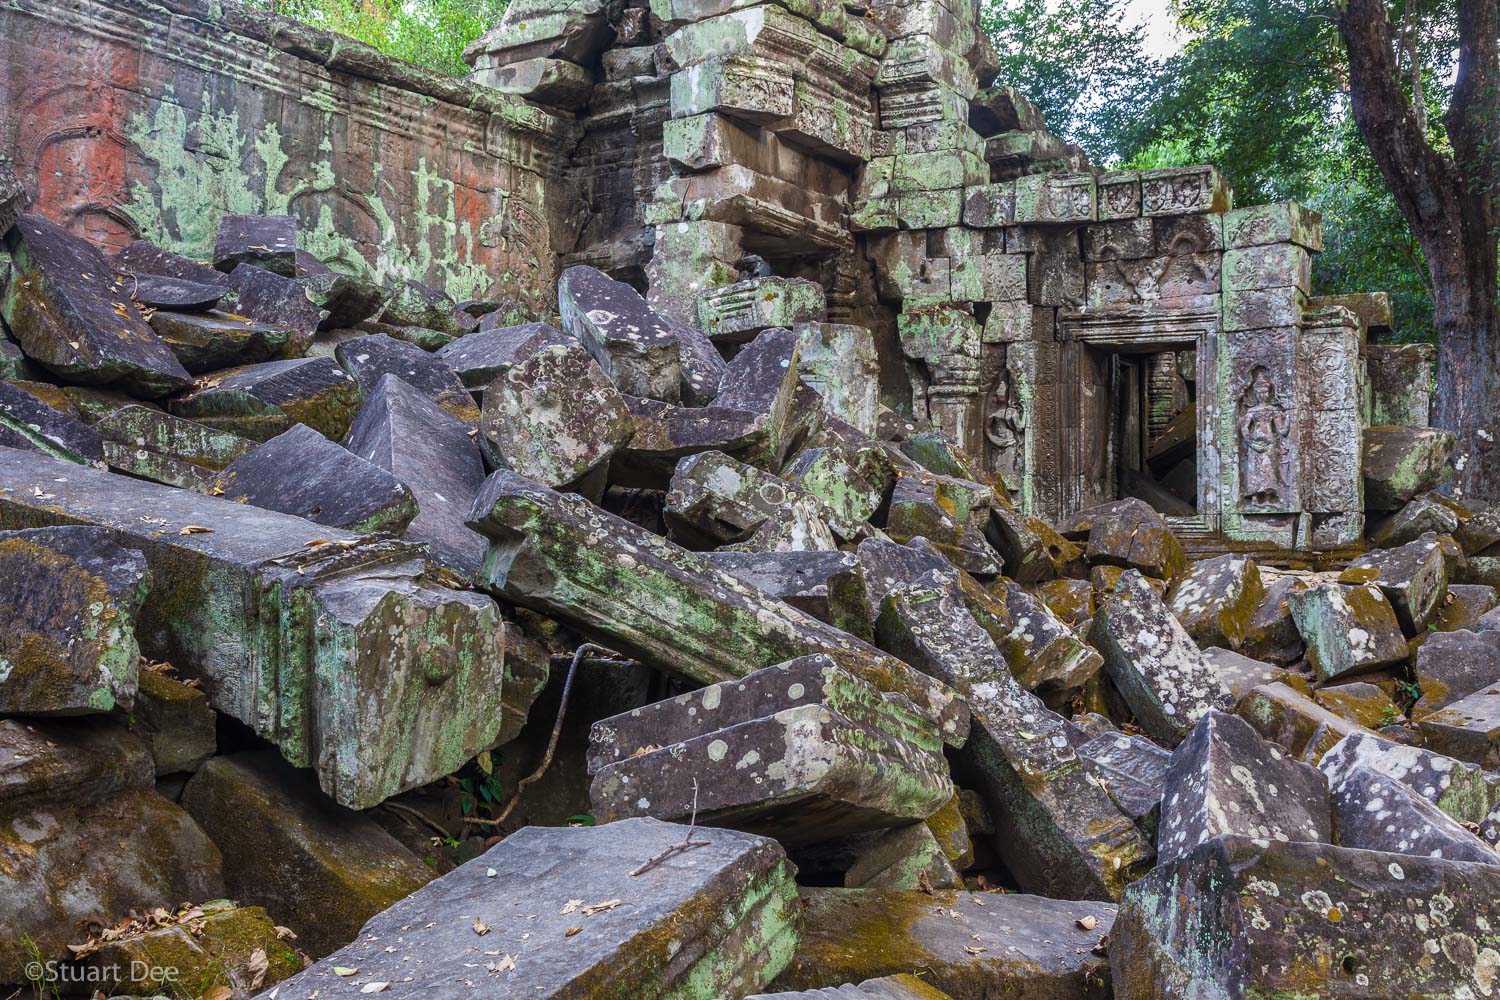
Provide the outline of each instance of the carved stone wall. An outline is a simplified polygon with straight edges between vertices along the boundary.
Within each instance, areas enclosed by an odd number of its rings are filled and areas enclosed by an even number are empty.
[[[588,136],[573,164],[587,203],[578,242],[568,253],[644,285],[657,308],[699,325],[727,351],[766,327],[843,323],[868,327],[878,350],[883,399],[894,410],[946,431],[1003,483],[1023,510],[1052,520],[1122,495],[1145,495],[1189,538],[1324,548],[1345,543],[1358,523],[1364,324],[1345,309],[1307,310],[1311,255],[1321,248],[1319,218],[1292,203],[1233,210],[1231,193],[1213,166],[1100,174],[1081,151],[1056,138],[1026,98],[1001,85],[972,0],[628,0],[620,6],[562,0],[514,0],[503,22],[469,51],[475,79],[577,117]]]
[[[506,296],[546,304],[554,283],[560,218],[548,209],[549,194],[572,139],[570,128],[538,107],[382,57],[366,46],[231,3],[166,0],[161,4],[88,0],[7,0],[0,12],[0,157],[12,159],[37,210],[110,248],[140,236],[199,258],[207,257],[222,213],[292,213],[311,252],[357,267],[363,261],[380,277],[409,277],[444,286],[455,296]]]

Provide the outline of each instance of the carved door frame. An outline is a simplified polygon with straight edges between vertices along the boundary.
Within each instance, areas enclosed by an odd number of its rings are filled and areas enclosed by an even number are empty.
[[[1147,306],[1096,312],[1063,309],[1058,314],[1057,337],[1061,346],[1059,372],[1059,447],[1063,516],[1076,512],[1083,493],[1077,474],[1088,465],[1088,449],[1099,446],[1075,434],[1071,441],[1061,433],[1063,426],[1082,427],[1085,419],[1083,388],[1086,361],[1082,353],[1089,348],[1118,353],[1143,353],[1153,346],[1162,350],[1191,348],[1196,352],[1197,494],[1198,513],[1193,516],[1165,516],[1170,527],[1183,538],[1213,537],[1220,533],[1221,498],[1220,467],[1221,452],[1216,427],[1220,316],[1217,310],[1171,313]]]

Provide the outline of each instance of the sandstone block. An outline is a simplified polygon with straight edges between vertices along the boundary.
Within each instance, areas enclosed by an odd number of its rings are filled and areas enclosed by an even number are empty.
[[[146,745],[155,763],[156,777],[193,772],[217,751],[217,717],[203,691],[149,668],[140,672],[139,688],[135,704],[130,714],[130,728]]]
[[[289,767],[273,752],[249,751],[215,758],[199,768],[183,795],[183,805],[213,840],[225,857],[225,889],[241,903],[262,906],[278,921],[296,930],[299,946],[318,958],[354,940],[364,922],[430,882],[435,873],[371,819],[335,803],[321,793],[313,776]]]
[[[938,590],[907,586],[886,596],[877,631],[882,645],[953,685],[968,701],[972,719],[970,738],[961,755],[962,766],[985,799],[997,822],[991,845],[1024,890],[1075,898],[1117,898],[1137,867],[1149,862],[1152,848],[1083,765],[1068,740],[1068,723],[1019,686],[994,644],[955,598]]]
[[[395,375],[412,388],[420,392],[456,418],[472,427],[479,423],[479,409],[469,391],[451,367],[440,357],[407,343],[382,335],[372,335],[343,342],[336,348],[335,356],[339,364],[358,384],[363,395],[368,396],[386,374]]]
[[[227,214],[221,218],[213,253],[213,262],[216,269],[225,273],[232,272],[239,264],[248,263],[289,278],[295,277],[296,223],[290,215],[258,216]]]
[[[1331,843],[1329,783],[1321,771],[1297,761],[1259,735],[1244,719],[1212,710],[1199,721],[1190,736],[1174,751],[1163,781],[1161,827],[1157,842],[1159,864],[1169,864],[1193,852],[1199,845],[1228,834],[1265,840]]]
[[[297,333],[289,328],[271,326],[240,315],[215,311],[200,314],[159,311],[152,316],[151,327],[189,372],[199,374],[235,365],[259,363],[278,358]]]
[[[498,472],[489,478],[475,501],[469,525],[491,539],[482,586],[496,594],[596,635],[620,652],[705,684],[727,680],[809,653],[826,653],[848,671],[884,690],[903,694],[938,721],[946,741],[963,742],[962,705],[944,683],[925,677],[898,660],[747,585],[700,556],[599,509],[579,497],[563,495],[509,472]]]
[[[360,404],[359,386],[332,358],[323,357],[272,361],[230,370],[198,382],[192,392],[171,402],[171,413],[251,440],[266,441],[297,423],[303,423],[334,441],[342,438]]]
[[[1446,934],[1459,934],[1473,943],[1457,953],[1433,952],[1426,941],[1437,943],[1425,907],[1414,911],[1412,899],[1490,899],[1500,884],[1500,868],[1300,842],[1285,843],[1230,836],[1208,842],[1190,854],[1158,868],[1127,891],[1114,924],[1110,952],[1116,997],[1172,996],[1190,988],[1220,996],[1271,996],[1304,989],[1307,969],[1315,969],[1318,995],[1334,999],[1397,995],[1457,996],[1474,981],[1477,953],[1495,946],[1489,905],[1443,907]],[[1426,952],[1431,960],[1413,964],[1411,954]]]
[[[921,968],[921,981],[953,998],[982,998],[997,993],[1103,1000],[1109,993],[1104,959],[1093,952],[1101,933],[1109,932],[1116,908],[1110,903],[1074,902],[1031,895],[938,891],[932,894],[897,889],[803,889],[804,923],[802,941],[785,972],[774,983],[785,990],[826,988],[849,982]],[[868,943],[850,948],[850,941]]]
[[[1476,632],[1465,631],[1431,634],[1416,653],[1415,674],[1422,695],[1413,707],[1414,718],[1436,710],[1500,682],[1500,631],[1485,630]]]
[[[390,997],[459,1000],[487,988],[530,998],[621,995],[673,997],[701,992],[713,996],[761,989],[785,966],[798,938],[800,915],[790,867],[775,841],[729,830],[698,831],[708,844],[678,853],[636,876],[630,872],[689,833],[687,827],[646,819],[631,819],[596,827],[568,828],[525,827],[484,854],[417,891],[366,924],[356,941],[282,984],[277,995],[288,1000],[363,990],[369,982],[387,983]],[[582,908],[617,899],[622,903],[590,912]],[[340,977],[334,968],[359,970],[354,977]]]
[[[300,423],[227,465],[214,479],[212,492],[234,502],[302,517],[316,523],[364,534],[400,535],[419,510],[411,491],[387,471],[367,461]]]
[[[1198,645],[1237,648],[1243,644],[1252,616],[1266,594],[1256,563],[1250,559],[1229,554],[1193,563],[1186,575],[1173,584],[1168,595],[1168,607]]]
[[[1372,585],[1355,586],[1336,583],[1326,583],[1301,589],[1288,595],[1287,600],[1299,632],[1307,646],[1307,661],[1319,677],[1328,680],[1399,663],[1407,657],[1406,642],[1393,609],[1380,589]]]
[[[472,391],[481,391],[506,370],[526,360],[543,348],[551,346],[566,346],[575,342],[545,323],[527,323],[522,325],[483,330],[458,339],[438,350],[436,356],[458,375],[465,387]]]
[[[688,820],[696,807],[700,822],[772,836],[789,848],[857,833],[918,822],[945,804],[953,794],[936,726],[903,697],[887,695],[833,665],[826,657],[808,656],[598,723],[591,737],[591,803],[605,821],[641,814],[676,822]]]
[[[94,385],[116,384],[146,398],[159,397],[186,387],[191,378],[160,338],[153,332],[129,298],[129,284],[93,245],[40,216],[23,215],[4,237],[14,271],[0,314],[27,356],[68,381]]]
[[[215,708],[249,724],[299,766],[315,766],[328,793],[349,806],[370,806],[397,792],[448,773],[494,742],[507,712],[525,711],[540,682],[502,684],[507,665],[498,608],[483,596],[436,586],[426,580],[420,549],[312,524],[304,519],[70,465],[12,449],[0,449],[0,526],[70,523],[102,527],[144,555],[154,582],[134,631],[145,655],[173,663],[186,676],[200,678]]]
[[[1428,536],[1407,543],[1396,548],[1371,552],[1352,561],[1345,575],[1356,574],[1363,578],[1359,582],[1372,583],[1386,596],[1407,636],[1413,636],[1424,631],[1434,620],[1447,594],[1449,571],[1441,546],[1435,537]],[[1373,575],[1359,571],[1373,571]]]
[[[107,532],[80,525],[0,532],[0,577],[8,581],[0,602],[0,712],[11,714],[81,714],[131,708],[137,692],[139,649],[133,632],[151,584],[151,575],[141,554],[117,544]]]
[[[562,273],[558,290],[563,330],[583,345],[622,392],[672,403],[681,399],[682,370],[678,335],[673,324],[655,312],[631,286],[614,280],[592,267],[575,266]]]
[[[1230,693],[1186,631],[1169,612],[1159,596],[1139,573],[1129,569],[1121,578],[1114,592],[1105,598],[1092,623],[1088,639],[1104,657],[1104,668],[1148,735],[1167,746],[1176,746],[1211,709],[1228,707]]]
[[[419,511],[406,528],[404,538],[427,545],[432,560],[466,578],[478,573],[485,549],[483,538],[466,525],[469,507],[485,478],[481,452],[463,423],[395,375],[386,375],[373,387],[351,426],[345,445],[350,452],[386,471],[407,488],[416,499]]]
[[[1362,462],[1366,508],[1372,510],[1396,510],[1419,494],[1429,491],[1444,481],[1452,473],[1448,463],[1457,441],[1451,432],[1424,427],[1377,426],[1365,429]]]
[[[594,470],[601,469],[633,433],[633,423],[622,396],[594,360],[580,347],[551,346],[543,349],[496,379],[486,391],[481,433],[493,457],[518,473],[557,488],[577,483]]]

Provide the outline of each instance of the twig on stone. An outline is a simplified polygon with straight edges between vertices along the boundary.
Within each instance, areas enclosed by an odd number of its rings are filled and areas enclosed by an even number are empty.
[[[696,824],[696,815],[698,800],[698,783],[695,777],[693,781],[694,795],[689,828],[687,834],[682,841],[672,844],[629,873],[633,877],[638,876],[650,870],[672,856],[698,846],[708,846],[710,842],[706,840],[693,840],[693,834]]]
[[[462,819],[465,824],[485,826],[498,826],[506,820],[520,800],[526,787],[540,779],[552,761],[559,742],[570,694],[579,665],[583,661],[585,652],[591,650],[603,653],[610,652],[603,647],[593,643],[582,643],[575,651],[566,676],[558,710],[549,742],[543,758],[536,770],[518,782],[515,792],[500,814],[492,819],[469,817]]]
[[[420,811],[402,804],[388,801],[379,804],[384,808],[405,814],[416,819],[430,827],[438,833],[446,840],[454,839],[444,827]]]

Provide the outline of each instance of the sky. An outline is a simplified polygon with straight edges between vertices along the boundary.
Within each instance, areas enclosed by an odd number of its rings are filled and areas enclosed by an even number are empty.
[[[1170,0],[1129,0],[1128,6],[1133,20],[1145,28],[1145,47],[1148,54],[1160,58],[1175,54],[1181,49],[1182,40],[1175,28],[1170,9]]]

